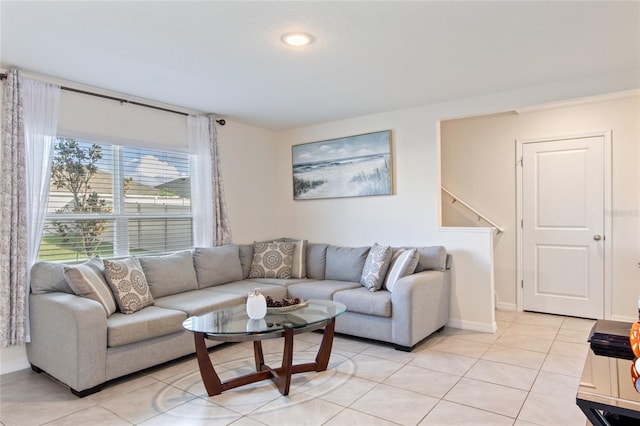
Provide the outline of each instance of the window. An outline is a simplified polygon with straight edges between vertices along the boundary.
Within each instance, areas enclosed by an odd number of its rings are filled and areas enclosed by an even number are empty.
[[[55,143],[46,223],[38,260],[61,261],[81,261],[96,255],[106,258],[140,254],[159,254],[192,247],[192,218],[190,196],[189,160],[187,154],[97,143],[59,137]]]

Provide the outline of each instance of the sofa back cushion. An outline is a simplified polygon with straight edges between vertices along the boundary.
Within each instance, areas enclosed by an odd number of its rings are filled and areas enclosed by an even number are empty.
[[[64,267],[68,265],[42,261],[35,263],[32,267],[30,281],[31,293],[35,294],[39,294],[51,292],[62,292],[71,294],[75,294],[69,285],[64,275]]]
[[[359,283],[362,273],[370,248],[369,246],[363,247],[343,247],[328,245],[326,253],[325,279],[329,280],[350,281]]]
[[[426,247],[418,247],[417,250],[419,254],[419,260],[415,272],[421,272],[427,270],[446,271],[446,264],[447,254],[444,246],[428,246]]]
[[[253,257],[253,253],[254,245],[252,244],[243,244],[238,246],[239,250],[239,254],[242,271],[242,275],[243,279],[247,279],[249,276]]]
[[[158,298],[174,294],[198,289],[197,279],[193,262],[193,257],[190,250],[184,250],[167,255],[159,256],[151,256],[137,257],[142,267],[151,292],[154,298]]]
[[[319,243],[310,243],[307,245],[306,256],[306,275],[308,279],[325,280],[326,257],[328,245]]]
[[[230,244],[222,246],[207,248],[195,248],[193,256],[198,285],[200,289],[231,282],[238,281],[243,279],[243,272],[240,260],[239,249],[237,245]]]

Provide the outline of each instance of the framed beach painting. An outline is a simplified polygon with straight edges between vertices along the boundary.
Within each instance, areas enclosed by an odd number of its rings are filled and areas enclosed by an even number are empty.
[[[292,146],[293,194],[294,200],[300,200],[326,198],[392,195],[391,130],[382,131]]]

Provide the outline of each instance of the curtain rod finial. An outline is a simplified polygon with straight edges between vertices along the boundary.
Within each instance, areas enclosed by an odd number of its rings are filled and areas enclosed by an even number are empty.
[[[217,123],[221,125],[222,126],[224,126],[226,123],[227,122],[223,119],[217,119],[216,122]]]

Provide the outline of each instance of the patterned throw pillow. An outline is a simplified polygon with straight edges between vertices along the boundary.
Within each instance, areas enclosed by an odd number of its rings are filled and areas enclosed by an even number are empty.
[[[117,308],[115,299],[102,271],[103,264],[99,257],[95,257],[82,264],[65,266],[64,265],[63,272],[68,284],[76,295],[94,300],[101,304],[105,310],[108,317],[115,312]]]
[[[114,261],[104,260],[104,267],[105,275],[118,304],[120,311],[125,314],[130,314],[154,303],[146,278],[138,260],[135,257],[122,260]]]
[[[295,243],[291,242],[254,242],[254,253],[249,278],[290,278],[292,269],[293,258],[293,254],[295,247]]]
[[[371,248],[367,256],[360,281],[362,285],[372,292],[380,290],[385,276],[391,260],[392,252],[390,246],[381,246],[375,243]]]
[[[403,277],[413,274],[416,269],[419,258],[419,254],[415,248],[413,248],[408,250],[400,249],[394,254],[389,270],[384,282],[384,287],[390,292],[392,292],[396,282]]]

